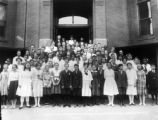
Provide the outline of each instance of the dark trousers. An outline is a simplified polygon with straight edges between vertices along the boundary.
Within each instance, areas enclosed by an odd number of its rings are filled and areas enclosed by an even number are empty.
[[[72,90],[69,88],[64,88],[61,90],[62,94],[62,99],[65,107],[66,106],[71,106],[69,105],[73,102],[72,101],[70,98],[72,95]]]
[[[7,95],[2,95],[1,98],[1,105],[6,105],[7,103]]]
[[[73,88],[72,95],[73,93],[73,97],[72,100],[73,98],[73,103],[77,103],[75,104],[79,105],[77,104],[81,103],[81,88]]]
[[[118,87],[119,95],[119,100],[121,105],[124,105],[124,103],[126,92],[126,87]]]

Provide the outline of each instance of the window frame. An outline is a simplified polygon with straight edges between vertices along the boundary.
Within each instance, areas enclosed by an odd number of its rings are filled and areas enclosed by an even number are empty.
[[[73,16],[68,16],[60,17],[58,20],[58,26],[88,26],[89,23],[88,18],[82,16],[78,16],[72,15]],[[79,17],[88,21],[85,21],[88,23],[84,24],[81,24],[75,23],[75,17]],[[69,24],[70,23],[66,24],[68,23],[63,24],[59,23],[60,21],[60,19],[65,18],[67,17],[67,18],[71,18],[71,21],[73,21]]]
[[[0,2],[0,5],[5,7],[5,20],[0,20],[0,25],[3,26],[4,28],[4,36],[0,36],[0,42],[6,42],[5,37],[6,39],[6,34],[7,20],[7,5],[8,5],[7,1],[4,1],[4,0]],[[1,24],[2,24],[3,25],[1,25]]]
[[[151,9],[151,0],[137,0],[137,9],[138,9],[138,21],[139,21],[139,36],[143,38],[149,37],[154,35],[153,22],[152,22],[153,21],[153,18],[152,18],[152,11],[150,11],[151,16],[148,17],[147,18],[140,18],[140,9],[139,6],[141,3],[145,3],[145,2],[147,3],[147,2],[150,2],[150,9]],[[152,34],[150,29],[150,33],[149,34],[141,34],[142,29],[141,31],[142,27],[141,27],[141,21],[144,21],[144,20],[150,19],[151,20],[151,24],[152,24]],[[151,29],[151,28],[150,28]]]

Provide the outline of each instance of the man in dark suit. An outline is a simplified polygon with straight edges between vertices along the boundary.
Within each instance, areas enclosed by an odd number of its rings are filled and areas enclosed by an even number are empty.
[[[69,64],[67,63],[65,63],[64,68],[65,66],[65,70],[61,71],[60,75],[61,83],[61,89],[62,87],[61,91],[64,98],[64,103],[65,101],[64,107],[67,106],[71,107],[70,106],[70,98],[72,87],[72,72],[67,68],[69,68]]]
[[[77,105],[78,107],[78,103],[79,103],[81,99],[81,95],[82,81],[82,74],[80,70],[79,71],[79,66],[80,65],[76,64],[74,66],[74,71],[72,73],[72,78],[73,78],[72,82],[73,94],[75,101],[76,103],[77,101]]]
[[[115,77],[118,88],[119,94],[119,99],[122,107],[123,105],[124,107],[124,101],[126,93],[127,83],[127,76],[125,71],[123,71],[123,65],[121,64],[118,65],[119,70],[116,72],[115,73]]]
[[[100,92],[101,98],[104,98],[103,94],[104,84],[105,80],[104,75],[103,65],[101,64],[99,64],[98,71],[98,78],[100,82]]]

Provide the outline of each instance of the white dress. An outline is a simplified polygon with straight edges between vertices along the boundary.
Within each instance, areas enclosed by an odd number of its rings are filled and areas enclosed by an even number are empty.
[[[126,72],[127,75],[127,79],[128,85],[126,94],[129,95],[137,95],[137,91],[136,86],[137,75],[136,70],[132,69],[131,70],[127,69]]]
[[[42,74],[42,70],[40,70],[34,69],[32,72],[33,78],[32,76],[32,80],[33,90],[32,88],[33,92],[33,96],[36,97],[42,97],[43,95],[43,85]]]
[[[104,72],[105,83],[104,84],[104,95],[113,96],[113,95],[117,95],[118,94],[118,90],[117,85],[115,79],[115,74],[113,70],[112,69],[108,70],[110,69],[106,69]]]
[[[89,70],[87,76],[84,71],[83,69],[82,74],[83,81],[82,84],[82,96],[91,96],[92,92],[91,94],[91,87],[90,89],[91,83],[92,79],[93,81],[92,75],[90,71]]]
[[[20,86],[22,87],[18,87],[17,94],[19,96],[24,97],[28,97],[32,96],[32,71],[31,71],[25,70],[27,71],[23,71],[20,73],[19,86]]]
[[[0,90],[1,96],[4,95],[8,95],[8,84],[9,72],[7,71],[2,71],[0,75]]]

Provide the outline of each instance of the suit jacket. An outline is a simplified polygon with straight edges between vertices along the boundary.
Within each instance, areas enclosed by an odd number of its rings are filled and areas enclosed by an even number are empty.
[[[101,73],[98,69],[98,78],[100,81],[100,87],[103,87],[104,85],[105,80],[104,75],[104,70],[101,71]]]
[[[72,87],[75,88],[82,88],[82,74],[80,70],[78,70],[76,74],[76,71],[73,71],[72,74]]]
[[[148,89],[153,88],[158,88],[158,75],[157,70],[155,73],[151,71],[147,74],[147,81],[146,79],[147,88],[150,88]]]
[[[64,70],[62,72],[61,70],[60,76],[61,82],[61,86],[63,86],[65,88],[70,88],[71,85],[72,87],[72,73],[69,69],[67,72]]]
[[[127,87],[127,76],[125,71],[122,72],[122,75],[120,71],[116,71],[118,72],[115,72],[115,79],[118,87]]]

